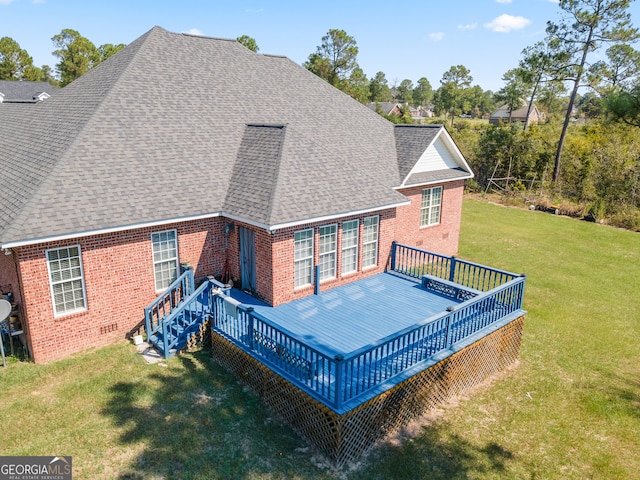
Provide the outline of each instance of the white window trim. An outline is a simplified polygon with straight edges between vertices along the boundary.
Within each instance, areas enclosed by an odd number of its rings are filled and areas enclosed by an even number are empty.
[[[363,271],[368,269],[375,268],[378,264],[379,243],[380,225],[380,218],[377,214],[376,216],[365,217],[363,220],[363,231],[362,268]],[[366,221],[373,218],[377,218],[376,227],[376,236],[375,240],[367,242],[366,239]],[[365,265],[365,260],[364,256],[366,249],[365,247],[371,244],[375,244],[374,264],[369,265]]]
[[[323,253],[319,251],[319,258],[318,264],[320,265],[320,281],[324,281],[333,279],[337,278],[337,267],[338,245],[338,224],[331,224],[329,225],[325,225],[318,227],[319,235],[319,250],[322,248],[322,230],[326,228],[333,228],[334,243],[333,244],[333,250]],[[332,254],[333,252],[333,276],[327,277],[322,278],[322,257]]]
[[[442,186],[433,186],[435,187],[426,188],[422,190],[420,201],[421,202],[420,213],[420,228],[425,228],[435,226],[440,224],[442,213],[442,196],[443,190]],[[438,206],[439,210],[437,221],[433,222],[431,220],[431,213],[435,205],[430,204],[428,207],[423,207],[422,205],[426,190],[429,191],[429,199],[431,203],[433,192],[436,188],[440,190],[440,203],[436,206]],[[423,213],[424,209],[428,211],[427,218],[427,223],[422,224]]]
[[[341,260],[342,264],[341,269],[341,275],[347,275],[358,272],[359,252],[359,242],[360,234],[359,236],[360,220],[358,219],[351,220],[342,222],[342,231],[341,254]],[[355,233],[356,231],[355,246],[344,247],[344,234],[345,230],[344,226],[348,223],[355,223]],[[345,252],[348,250],[355,250],[354,259],[355,257],[355,269],[346,271],[344,269],[345,265],[344,261],[345,257]]]
[[[150,236],[151,244],[151,251],[153,271],[154,288],[156,293],[163,292],[167,289],[165,288],[167,287],[158,289],[156,279],[156,274],[155,267],[157,263],[165,262],[168,260],[162,260],[157,262],[154,258],[154,241],[153,239],[154,235],[158,235],[163,233],[174,232],[175,236],[175,243],[176,255],[175,259],[176,263],[176,278],[180,276],[179,266],[180,268],[178,245],[178,234],[176,229],[170,229],[166,230],[151,232]]]
[[[293,253],[294,257],[294,276],[293,274],[294,289],[296,290],[308,287],[308,286],[313,285],[314,273],[314,262],[315,234],[313,228],[309,228],[301,230],[295,232],[293,237],[294,241],[294,249]],[[300,259],[295,260],[295,245],[296,241],[295,238],[296,234],[298,234],[311,231],[311,255]],[[311,282],[299,285],[295,285],[295,278],[296,264],[303,260],[307,260],[311,258],[311,270],[310,281]]]
[[[71,245],[63,247],[52,248],[45,251],[45,256],[47,264],[48,274],[48,278],[50,289],[51,299],[54,312],[54,318],[56,318],[70,315],[85,311],[88,309],[88,305],[82,256],[82,251],[80,245]],[[51,267],[49,257],[49,252],[71,248],[78,248],[78,255],[80,266],[80,275],[79,280],[81,281],[83,298],[85,307],[81,308],[76,308],[72,310],[67,310],[63,312],[58,312],[56,306],[54,290],[54,283],[52,277]],[[55,282],[55,284],[67,283],[68,282],[78,280],[78,278],[64,280],[66,281]]]

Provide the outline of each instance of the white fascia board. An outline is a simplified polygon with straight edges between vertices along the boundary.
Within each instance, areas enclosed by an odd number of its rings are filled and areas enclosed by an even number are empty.
[[[180,223],[188,221],[195,220],[218,217],[222,215],[221,212],[215,212],[200,215],[159,220],[153,221],[94,230],[57,235],[32,239],[20,240],[1,243],[0,248],[5,249],[15,248],[19,247],[56,241],[60,241],[91,236],[132,230],[176,223]]]
[[[447,179],[442,179],[424,182],[413,184],[404,184],[393,188],[396,190],[401,190],[414,187],[421,186],[426,186],[438,184],[443,184],[450,183],[456,181],[469,179],[474,177],[474,173],[467,173],[466,175],[462,175],[458,177],[454,177]]]
[[[376,212],[382,210],[408,205],[411,204],[409,200],[386,205],[374,207],[355,211],[346,212],[318,217],[305,219],[279,224],[271,225],[267,227],[267,230],[271,232],[281,229],[312,223],[324,222],[340,218]]]

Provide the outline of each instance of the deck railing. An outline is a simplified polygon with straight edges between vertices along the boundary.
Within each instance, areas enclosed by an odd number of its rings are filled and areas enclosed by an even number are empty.
[[[446,256],[393,242],[391,253],[390,270],[403,275],[420,281],[423,275],[427,274],[453,282],[466,287],[485,292],[503,284],[520,276],[516,274],[450,256]]]
[[[194,291],[194,274],[192,269],[187,269],[184,273],[177,278],[169,287],[144,310],[145,316],[145,320],[146,334],[148,338],[162,331],[163,325],[162,320],[171,314],[174,309],[188,296]]]
[[[233,300],[224,295],[214,294],[211,299],[212,305],[213,330],[258,359],[308,393],[324,403],[335,404],[339,397],[336,393],[335,377],[337,365],[334,358],[328,356],[311,347],[284,328],[275,324],[249,307],[242,304],[234,304]]]
[[[392,265],[411,278],[431,277],[431,281],[422,282],[426,288],[448,289],[452,294],[459,295],[451,283],[455,283],[458,290],[467,290],[460,298],[467,300],[375,343],[345,355],[329,356],[309,346],[299,337],[242,304],[238,304],[224,295],[212,295],[213,329],[317,399],[339,411],[348,403],[389,382],[397,381],[400,375],[409,375],[421,363],[467,339],[481,330],[507,317],[522,312],[525,277],[488,267],[403,246],[396,246],[396,258]]]

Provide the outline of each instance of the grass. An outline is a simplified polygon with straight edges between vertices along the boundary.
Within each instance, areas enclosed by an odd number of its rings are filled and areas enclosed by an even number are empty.
[[[520,365],[499,380],[480,388],[455,405],[442,408],[430,421],[410,426],[414,434],[406,441],[381,446],[359,465],[340,471],[331,470],[288,428],[273,420],[256,396],[241,387],[232,376],[215,364],[204,351],[172,359],[163,364],[146,365],[131,345],[123,343],[46,365],[11,362],[7,369],[0,369],[0,419],[3,455],[72,455],[76,479],[349,479],[480,478],[547,479],[586,478],[627,479],[640,478],[640,300],[640,238],[638,234],[561,217],[465,199],[459,256],[528,275],[525,299],[526,317]]]

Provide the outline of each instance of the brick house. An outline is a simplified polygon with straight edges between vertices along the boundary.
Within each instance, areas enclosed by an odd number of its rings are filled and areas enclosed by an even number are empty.
[[[0,110],[2,188],[0,192],[0,288],[13,293],[33,361],[46,362],[123,338],[140,325],[145,307],[176,278],[182,263],[191,263],[197,279],[210,275],[233,278],[236,286],[275,306],[314,293],[314,266],[320,266],[320,289],[325,290],[384,271],[393,240],[450,255],[457,252],[464,179],[474,175],[443,126],[394,125],[283,56],[258,55],[234,41],[170,33],[157,26],[112,57],[44,102],[29,104],[4,104]]]

